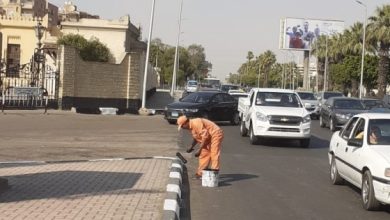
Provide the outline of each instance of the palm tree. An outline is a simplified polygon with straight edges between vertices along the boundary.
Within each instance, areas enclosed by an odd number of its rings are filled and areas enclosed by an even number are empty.
[[[269,72],[270,72],[272,67],[276,62],[276,56],[272,51],[268,50],[267,51],[260,55],[258,60],[259,62],[259,73],[264,73],[264,76],[263,87],[266,88],[270,85],[268,85],[269,77]]]
[[[390,5],[383,5],[382,7],[378,7],[375,12],[375,15],[369,18],[370,22],[368,25],[368,30],[367,39],[368,43],[376,48],[376,52],[379,57],[378,72],[378,95],[380,98],[384,96],[386,92],[387,82],[387,77],[389,76],[390,68],[389,69],[390,61],[389,53],[390,47]]]

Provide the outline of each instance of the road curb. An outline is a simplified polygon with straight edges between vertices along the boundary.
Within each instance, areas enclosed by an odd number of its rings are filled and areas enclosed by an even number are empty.
[[[172,162],[170,170],[168,183],[166,188],[167,192],[166,197],[164,201],[163,216],[162,220],[179,220],[180,218],[181,197],[182,189],[183,168],[184,164],[179,158],[175,158]]]

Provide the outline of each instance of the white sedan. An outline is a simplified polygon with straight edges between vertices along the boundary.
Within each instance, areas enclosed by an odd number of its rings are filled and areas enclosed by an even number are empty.
[[[363,207],[368,210],[375,210],[379,208],[381,204],[390,204],[390,114],[382,113],[366,113],[357,115],[350,119],[346,125],[339,131],[334,133],[331,139],[329,149],[330,179],[334,185],[342,184],[344,180],[349,182],[361,189],[361,194]]]

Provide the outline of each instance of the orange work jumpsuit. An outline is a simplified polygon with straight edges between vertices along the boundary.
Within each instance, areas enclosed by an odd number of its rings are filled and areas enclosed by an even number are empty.
[[[220,168],[220,156],[221,146],[223,138],[223,131],[214,123],[206,119],[200,118],[196,118],[194,119],[190,119],[189,124],[189,128],[194,139],[199,143],[206,143],[206,147],[201,149],[199,157],[199,165],[196,174],[200,176],[202,175],[202,170],[207,169],[210,164],[210,169],[219,170]]]

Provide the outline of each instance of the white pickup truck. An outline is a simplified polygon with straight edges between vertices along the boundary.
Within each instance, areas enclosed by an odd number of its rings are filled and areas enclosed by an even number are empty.
[[[301,147],[308,147],[310,143],[311,131],[310,132],[311,123],[310,114],[303,105],[299,97],[294,91],[282,89],[258,88],[253,88],[250,92],[247,98],[239,98],[238,109],[241,120],[240,131],[242,136],[246,136],[249,134],[251,144],[258,144],[262,138],[272,138],[295,139],[299,140]]]

